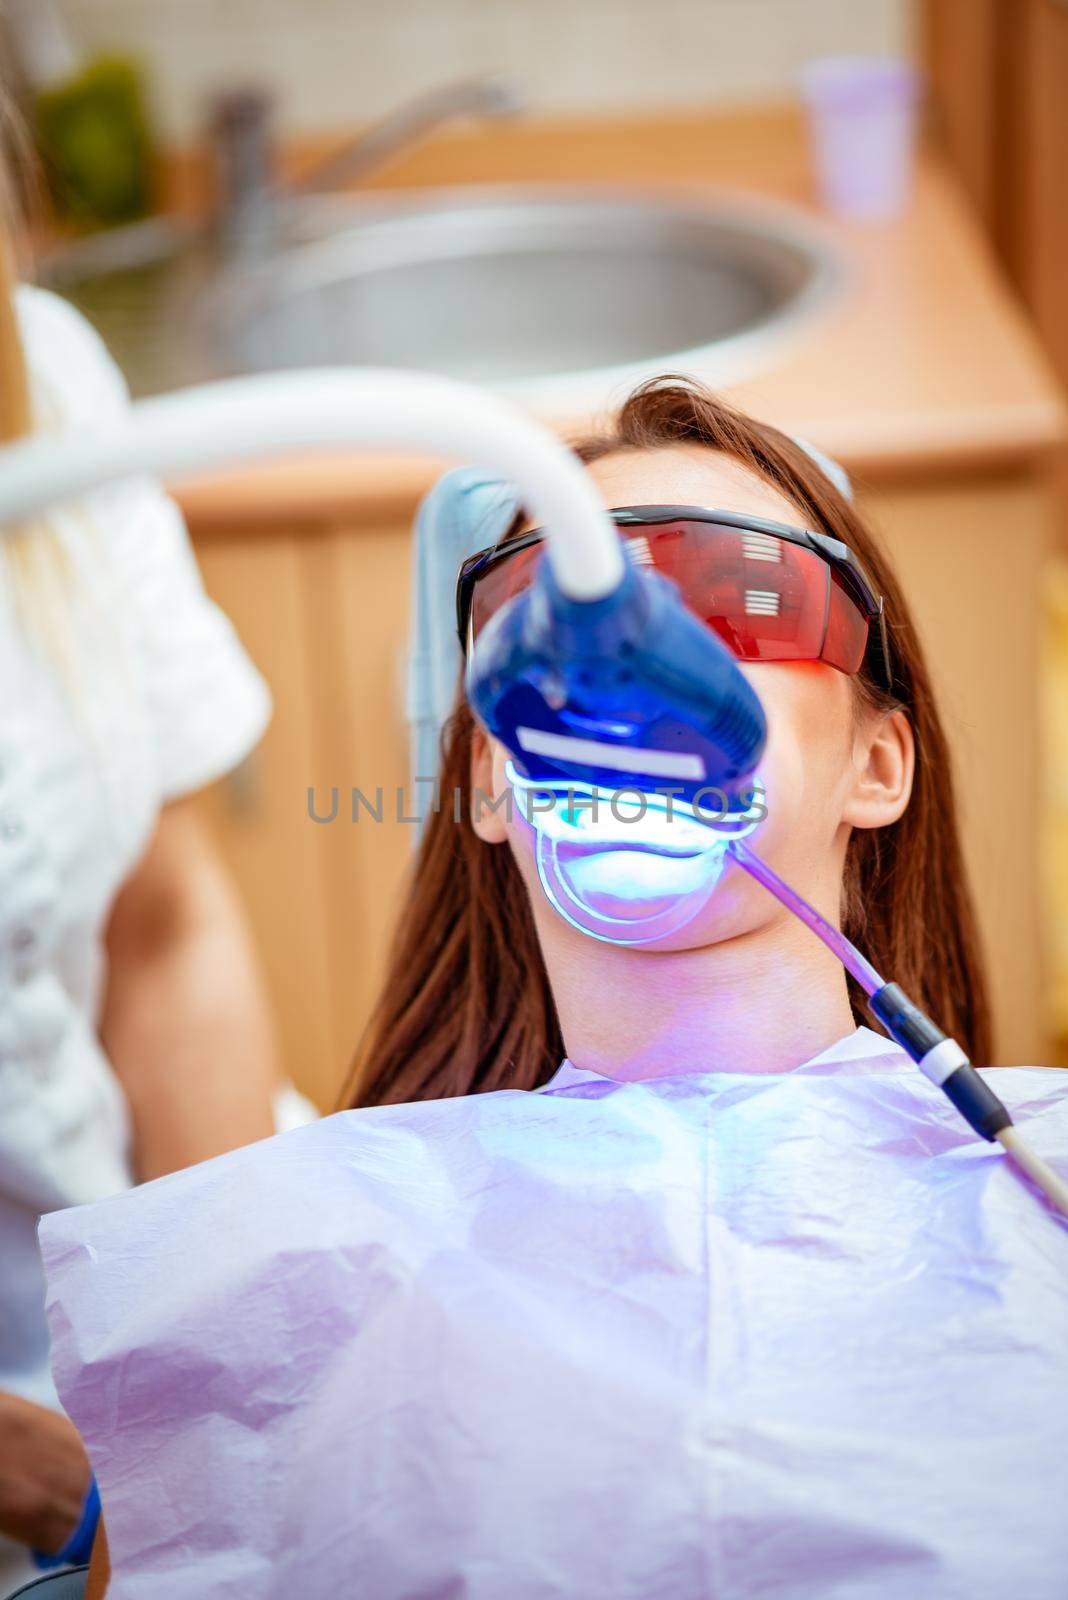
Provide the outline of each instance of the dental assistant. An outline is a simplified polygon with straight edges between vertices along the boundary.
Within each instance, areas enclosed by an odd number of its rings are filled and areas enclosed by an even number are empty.
[[[236,895],[187,798],[234,768],[259,741],[270,715],[269,693],[227,620],[204,594],[180,513],[155,483],[140,480],[111,488],[0,539],[0,1596],[35,1574],[29,1551],[60,1551],[81,1517],[91,1479],[87,1456],[52,1386],[36,1225],[40,1214],[103,1196],[270,1134],[312,1114],[293,1090],[279,1090],[274,1037]],[[94,332],[63,300],[15,282],[7,242],[0,237],[0,435],[6,442],[34,428],[99,422],[128,404],[123,381]]]

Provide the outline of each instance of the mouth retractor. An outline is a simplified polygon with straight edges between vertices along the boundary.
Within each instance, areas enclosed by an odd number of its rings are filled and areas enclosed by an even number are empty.
[[[681,931],[706,906],[722,875],[729,846],[750,833],[766,815],[763,785],[755,779],[744,796],[745,809],[729,808],[721,791],[710,792],[709,803],[696,806],[665,792],[648,792],[635,788],[610,789],[568,781],[555,782],[528,778],[510,761],[506,769],[517,815],[532,836],[540,883],[551,904],[572,926],[597,939],[619,945],[641,946]]]

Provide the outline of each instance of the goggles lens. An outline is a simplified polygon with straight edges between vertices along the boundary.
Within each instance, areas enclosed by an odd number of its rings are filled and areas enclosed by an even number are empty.
[[[664,523],[619,526],[630,558],[640,567],[651,568],[675,583],[686,606],[718,635],[739,660],[755,662],[824,662],[852,676],[861,668],[868,642],[869,620],[834,568],[815,552],[770,533],[706,521],[680,520]],[[471,597],[470,634],[475,640],[489,619],[510,599],[530,585],[541,550],[541,540],[488,564],[475,580]]]

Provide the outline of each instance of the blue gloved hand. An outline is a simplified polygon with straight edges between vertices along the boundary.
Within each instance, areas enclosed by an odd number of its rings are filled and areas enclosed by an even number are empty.
[[[38,1569],[48,1570],[68,1565],[83,1565],[89,1561],[100,1517],[100,1497],[95,1475],[91,1478],[83,1504],[80,1520],[69,1538],[58,1552],[50,1553],[34,1550],[30,1553]]]

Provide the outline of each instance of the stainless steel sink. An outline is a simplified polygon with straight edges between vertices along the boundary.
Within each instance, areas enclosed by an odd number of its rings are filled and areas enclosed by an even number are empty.
[[[639,377],[657,371],[695,371],[722,385],[771,364],[837,290],[840,269],[820,236],[792,212],[684,201],[620,190],[468,188],[307,203],[295,226],[299,238],[268,262],[210,267],[202,254],[173,273],[176,297],[168,312],[165,293],[144,294],[145,273],[158,286],[159,267],[139,268],[140,306],[169,321],[162,343],[176,345],[166,361],[158,326],[153,336],[164,381],[309,365],[358,364],[426,368],[490,385],[547,409],[601,405]],[[100,277],[64,287],[100,325],[108,321]],[[117,352],[131,362],[129,316]],[[136,387],[163,387],[141,375]]]

